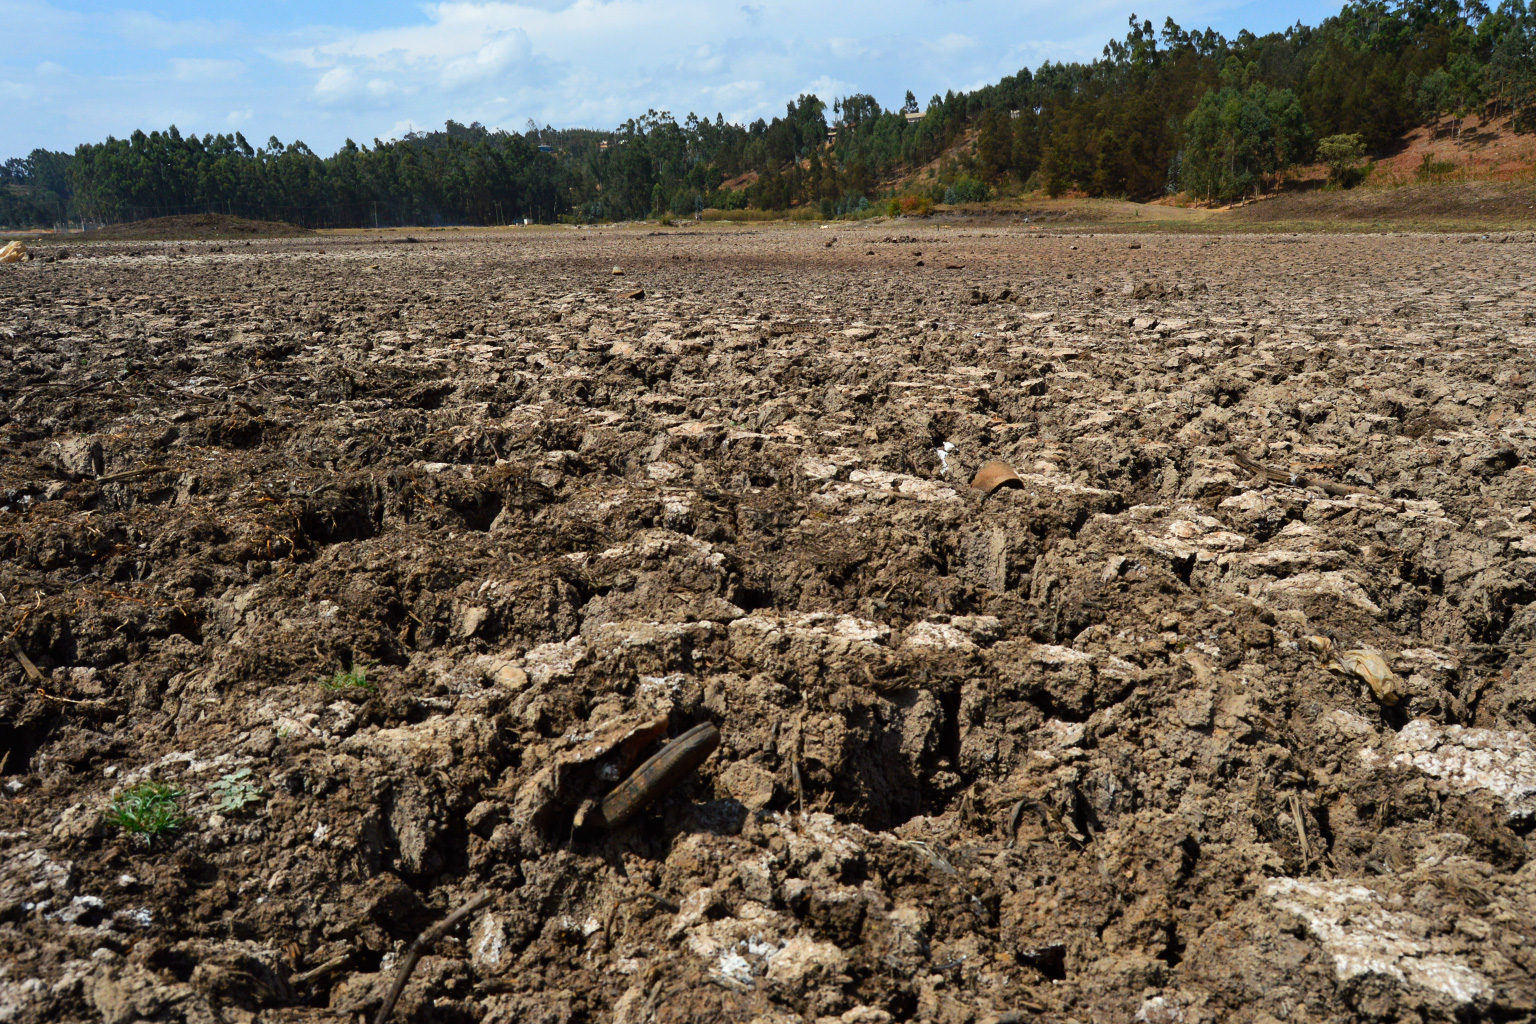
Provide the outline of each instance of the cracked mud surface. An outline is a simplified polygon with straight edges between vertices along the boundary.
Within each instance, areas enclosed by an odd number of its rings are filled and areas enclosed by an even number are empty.
[[[507,236],[95,245],[0,272],[0,624],[32,666],[0,650],[0,1020],[270,1021],[372,1018],[410,939],[482,890],[494,901],[422,960],[395,1013],[414,1021],[1147,1021],[1523,1020],[1536,1013],[1536,393],[1536,245],[1522,236],[1113,237],[891,225],[818,231],[533,231]],[[641,757],[705,721],[723,740],[703,766],[619,829],[596,828],[592,809]],[[147,845],[104,821],[109,800],[147,778],[181,789],[184,827]],[[986,460],[1008,461],[1023,485],[983,498],[968,482]],[[220,810],[214,785],[244,768],[262,795],[242,810]],[[1342,495],[1288,485],[1290,472],[1355,489]],[[366,688],[324,684],[351,665],[368,666]],[[1232,461],[1234,449],[1279,472],[1266,482]]]

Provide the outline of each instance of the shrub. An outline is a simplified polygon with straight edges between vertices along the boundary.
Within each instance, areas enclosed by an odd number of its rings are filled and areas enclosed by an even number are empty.
[[[150,843],[157,837],[178,830],[183,822],[179,802],[185,792],[165,783],[146,781],[121,792],[110,803],[105,813],[105,821]]]
[[[1445,160],[1435,160],[1433,154],[1426,152],[1423,157],[1420,165],[1416,170],[1416,177],[1421,181],[1427,181],[1442,178],[1452,174],[1458,169],[1458,165],[1453,161]]]
[[[905,195],[899,198],[899,210],[902,215],[922,217],[930,213],[934,204],[930,196],[918,194],[919,195]]]
[[[991,189],[983,182],[970,176],[960,176],[945,191],[944,202],[948,205],[983,202],[991,198]]]
[[[1329,166],[1328,183],[1350,189],[1364,180],[1367,170],[1363,164],[1365,152],[1362,136],[1358,133],[1334,135],[1321,139],[1316,146],[1319,159]]]

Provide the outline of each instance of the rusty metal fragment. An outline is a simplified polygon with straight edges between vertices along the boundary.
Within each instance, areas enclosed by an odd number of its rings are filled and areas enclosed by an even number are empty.
[[[720,743],[720,733],[714,725],[706,723],[695,727],[671,742],[642,765],[604,798],[600,808],[601,822],[612,828],[623,824],[701,765]]]
[[[1013,469],[1004,462],[993,460],[980,467],[973,480],[971,486],[990,495],[1002,487],[1023,488],[1023,483]]]

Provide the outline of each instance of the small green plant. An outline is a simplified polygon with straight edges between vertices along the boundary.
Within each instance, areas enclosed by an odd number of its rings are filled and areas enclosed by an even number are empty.
[[[1454,161],[1446,160],[1437,160],[1432,153],[1426,152],[1423,156],[1420,164],[1416,171],[1416,177],[1421,181],[1427,181],[1439,179],[1452,174],[1457,170],[1457,165]]]
[[[216,809],[222,813],[238,813],[251,804],[259,802],[262,798],[263,790],[261,786],[251,780],[252,770],[247,767],[224,775],[209,788],[216,801]]]
[[[324,683],[328,689],[345,691],[350,690],[357,690],[374,691],[378,688],[368,680],[366,666],[354,665],[346,671],[339,671],[329,680]]]
[[[124,790],[113,799],[104,814],[107,822],[137,836],[147,843],[159,836],[178,830],[183,822],[179,801],[185,792],[162,782],[146,781]]]

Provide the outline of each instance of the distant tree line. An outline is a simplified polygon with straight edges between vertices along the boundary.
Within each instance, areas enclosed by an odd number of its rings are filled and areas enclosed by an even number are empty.
[[[1481,114],[1511,114],[1518,130],[1536,129],[1536,0],[1505,0],[1494,10],[1478,0],[1355,0],[1316,28],[1300,25],[1265,36],[1186,31],[1169,19],[1160,31],[1132,15],[1128,33],[1090,63],[1045,63],[978,90],[934,95],[922,110],[912,93],[893,111],[864,93],[835,99],[830,109],[815,95],[801,95],[779,117],[743,125],[651,110],[609,132],[529,126],[521,134],[450,122],[443,129],[361,147],[351,141],[326,158],[299,142],[252,147],[242,135],[183,136],[174,128],[79,146],[73,155],[38,150],[0,166],[0,223],[21,226],[71,220],[122,221],[176,213],[217,211],[316,226],[622,219],[662,213],[685,216],[706,209],[810,207],[823,216],[857,212],[913,172],[924,201],[965,201],[1023,187],[1144,198],[1178,190],[1222,201],[1262,189],[1294,163],[1323,158],[1348,185],[1348,154],[1377,151],[1425,120]]]

